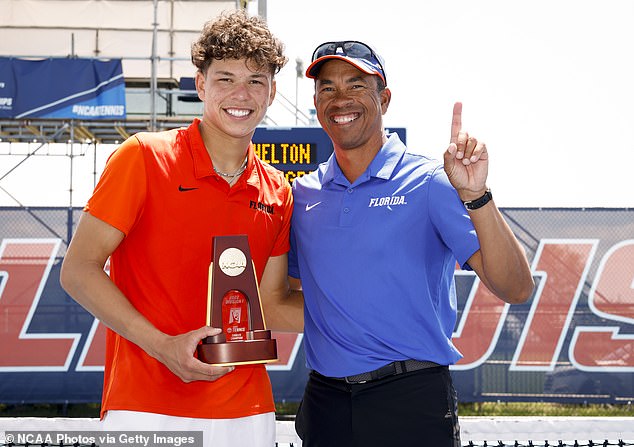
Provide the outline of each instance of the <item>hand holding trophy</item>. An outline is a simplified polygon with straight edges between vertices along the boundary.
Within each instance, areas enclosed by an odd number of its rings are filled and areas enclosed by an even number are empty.
[[[258,285],[246,235],[214,236],[213,247],[213,259],[209,268],[207,307],[207,325],[222,328],[223,332],[217,335],[205,338],[197,348],[198,358],[205,363],[221,366],[275,362],[277,358],[276,340],[271,338],[271,331],[266,329],[261,307]]]

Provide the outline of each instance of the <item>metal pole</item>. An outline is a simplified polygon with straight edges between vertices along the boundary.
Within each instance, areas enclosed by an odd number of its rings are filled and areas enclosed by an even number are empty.
[[[97,181],[97,141],[93,139],[93,189],[96,187]]]
[[[70,170],[69,193],[69,208],[72,208],[73,204],[73,192],[74,162],[74,157],[73,148],[75,137],[75,127],[74,120],[71,120],[70,131],[70,140],[68,144],[70,144],[70,152],[69,156],[70,162]]]
[[[152,24],[153,28],[152,46],[151,65],[151,76],[150,93],[151,97],[150,110],[150,131],[156,131],[156,105],[157,83],[157,43],[158,21],[158,0],[153,0],[154,10],[154,19]]]
[[[258,15],[267,22],[267,0],[258,0]]]
[[[297,127],[298,123],[298,104],[299,84],[299,76],[296,76],[296,89],[294,109],[295,109],[295,124]]]
[[[298,105],[299,87],[299,78],[303,78],[304,72],[303,66],[303,62],[300,58],[296,58],[296,86],[295,105],[294,103],[295,111],[295,121],[296,127],[298,124],[298,117],[299,109]]]
[[[174,44],[174,36],[175,32],[174,31],[174,0],[170,0],[170,26],[169,30],[170,40],[170,44],[169,57],[175,57]],[[173,71],[174,61],[170,59],[170,78],[174,77],[173,76]],[[171,95],[170,98],[171,101]]]

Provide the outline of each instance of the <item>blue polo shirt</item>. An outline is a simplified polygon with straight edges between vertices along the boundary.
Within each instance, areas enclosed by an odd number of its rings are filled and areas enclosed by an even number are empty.
[[[392,134],[365,172],[352,184],[345,178],[333,155],[314,172],[297,179],[293,182],[294,206],[291,229],[291,251],[289,255],[289,275],[301,279],[305,300],[305,348],[308,367],[326,376],[341,377],[373,370],[393,361],[411,359],[433,361],[445,365],[455,363],[461,356],[451,341],[456,318],[456,303],[454,273],[456,262],[467,268],[466,262],[480,247],[471,221],[455,189],[451,186],[440,162],[408,151],[396,134]]]

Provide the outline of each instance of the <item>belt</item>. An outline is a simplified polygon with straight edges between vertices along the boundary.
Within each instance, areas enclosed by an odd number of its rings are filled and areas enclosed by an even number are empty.
[[[371,381],[379,380],[387,377],[401,374],[406,372],[410,372],[429,368],[442,366],[434,362],[428,361],[407,360],[403,361],[395,361],[373,371],[345,377],[337,378],[333,378],[336,380],[342,380],[349,384],[359,384]]]

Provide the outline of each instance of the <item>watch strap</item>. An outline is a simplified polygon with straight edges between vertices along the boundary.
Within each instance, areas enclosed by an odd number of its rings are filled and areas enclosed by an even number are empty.
[[[488,190],[480,197],[471,201],[467,201],[463,202],[465,207],[469,210],[476,210],[482,207],[492,200],[492,194],[490,189],[486,189]]]

